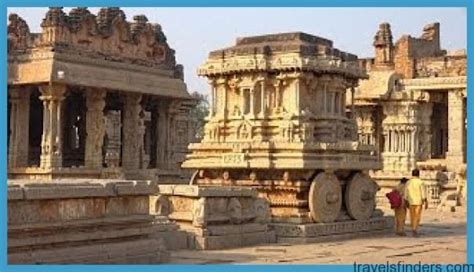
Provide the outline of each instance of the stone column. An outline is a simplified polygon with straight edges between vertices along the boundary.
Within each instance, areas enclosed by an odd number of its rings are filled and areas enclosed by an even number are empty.
[[[139,169],[140,163],[140,149],[143,144],[143,138],[139,138],[140,113],[142,109],[140,102],[141,102],[142,94],[128,93],[123,96],[124,100],[123,113],[123,118],[122,159],[122,166],[124,169],[133,170]]]
[[[227,119],[228,115],[228,110],[227,106],[228,100],[228,95],[226,86],[227,80],[226,82],[225,78],[220,78],[217,82],[218,85],[221,90],[223,98],[222,99],[222,112],[224,119]]]
[[[265,99],[266,95],[265,93],[266,91],[265,84],[266,86],[265,78],[260,82],[261,86],[261,103],[260,108],[261,106],[260,113],[263,119],[266,115],[266,106],[265,108],[266,103]]]
[[[168,139],[168,131],[169,127],[168,120],[168,111],[169,103],[166,101],[158,101],[157,112],[158,118],[158,123],[156,127],[157,131],[156,133],[157,137],[157,142],[156,149],[157,147],[156,156],[156,168],[160,169],[164,168],[165,160],[168,147],[167,143]]]
[[[298,117],[301,113],[300,100],[300,79],[298,76],[295,80],[295,88],[294,92],[295,106],[295,110]],[[280,100],[280,104],[282,105],[282,97]]]
[[[215,81],[213,80],[209,80],[208,82],[211,86],[210,103],[209,112],[209,116],[212,117],[214,116],[215,110]]]
[[[448,145],[447,160],[450,166],[455,170],[455,168],[463,163],[463,156],[464,130],[463,98],[462,91],[458,90],[453,91],[449,91],[448,96]]]
[[[11,104],[10,117],[10,131],[8,164],[9,168],[24,167],[28,167],[29,138],[29,122],[30,100],[30,90],[27,88],[15,88],[13,89],[9,89],[9,100]]]
[[[251,118],[255,118],[255,88],[253,87],[249,90],[250,94],[250,108],[249,113],[250,111]]]
[[[103,112],[106,102],[105,103],[106,90],[102,89],[96,89],[88,88],[86,91],[86,105],[87,109],[86,118],[86,134],[85,161],[85,167],[90,168],[102,168],[102,154],[103,142],[106,130],[105,117]]]
[[[62,84],[57,84],[51,83],[47,86],[41,86],[40,89],[41,94],[40,98],[43,102],[43,129],[40,164],[40,167],[45,169],[58,168],[62,167],[62,117],[63,103],[66,86]]]
[[[354,112],[355,110],[355,91],[354,87],[351,87],[351,118],[353,118],[354,120],[355,116]]]

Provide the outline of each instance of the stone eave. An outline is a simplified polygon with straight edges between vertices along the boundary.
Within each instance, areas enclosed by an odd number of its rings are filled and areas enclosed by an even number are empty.
[[[186,84],[180,79],[172,77],[174,70],[150,67],[133,64],[116,62],[100,59],[70,54],[47,51],[48,52],[34,52],[27,54],[9,57],[8,71],[9,69],[8,84],[17,85],[22,85],[45,84],[49,82],[55,82],[79,86],[102,88],[121,91],[133,92],[166,97],[191,99],[191,97],[187,91]]]
[[[270,72],[305,71],[317,73],[342,74],[352,78],[364,79],[369,77],[361,70],[357,62],[351,61],[343,61],[342,59],[331,56],[318,56],[314,55],[310,56],[302,55],[296,52],[287,52],[270,56],[266,56],[262,54],[258,54],[249,56],[234,56],[226,58],[208,58],[205,64],[198,68],[198,75],[203,76],[208,76],[225,75],[243,72]]]

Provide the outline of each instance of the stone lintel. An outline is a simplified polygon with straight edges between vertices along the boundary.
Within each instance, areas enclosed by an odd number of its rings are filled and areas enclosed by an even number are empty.
[[[94,179],[86,180],[76,179],[66,180],[41,181],[35,180],[9,180],[8,185],[8,200],[15,200],[57,199],[78,198],[105,197],[136,195],[149,195],[157,192],[156,182],[152,181],[130,181],[116,180]]]

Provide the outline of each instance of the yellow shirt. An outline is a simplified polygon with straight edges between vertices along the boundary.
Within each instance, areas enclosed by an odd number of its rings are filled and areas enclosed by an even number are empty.
[[[412,178],[406,183],[404,195],[405,200],[408,201],[409,205],[422,205],[424,200],[426,200],[426,191],[424,183],[421,179],[417,178]]]

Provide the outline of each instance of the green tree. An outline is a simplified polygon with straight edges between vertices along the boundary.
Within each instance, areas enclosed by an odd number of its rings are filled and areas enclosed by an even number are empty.
[[[209,103],[206,95],[196,92],[194,92],[190,95],[198,101],[198,102],[194,108],[190,112],[190,117],[193,121],[193,128],[194,142],[198,142],[202,139],[204,135],[204,131],[205,119],[209,113]]]

